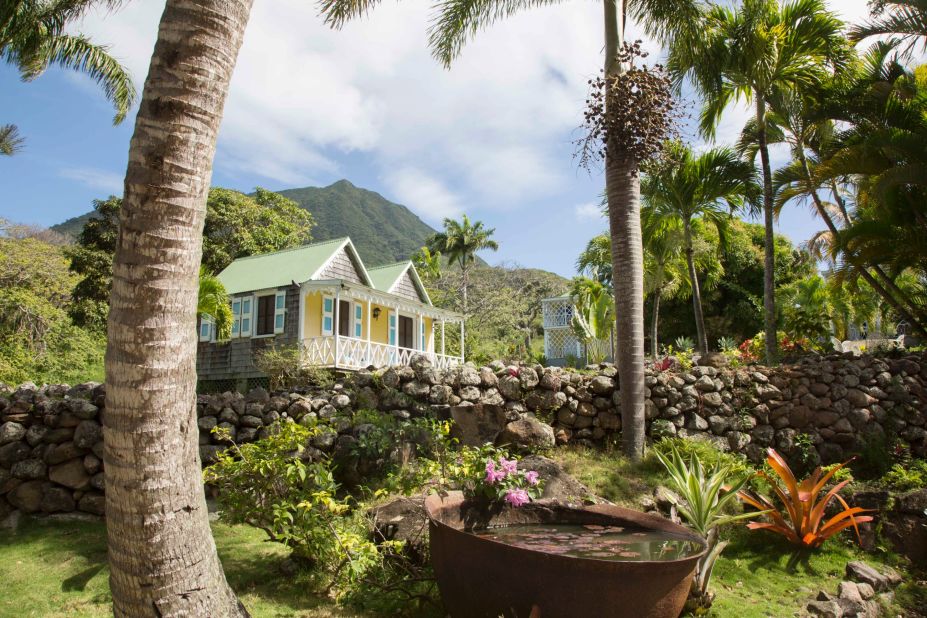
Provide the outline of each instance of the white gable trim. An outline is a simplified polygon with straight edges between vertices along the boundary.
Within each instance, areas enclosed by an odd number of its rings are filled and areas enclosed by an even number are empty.
[[[367,286],[373,288],[373,284],[365,266],[351,240],[346,238],[329,257],[309,278],[309,280],[316,280],[331,264],[342,250],[347,251],[355,268],[359,268],[358,273]]]

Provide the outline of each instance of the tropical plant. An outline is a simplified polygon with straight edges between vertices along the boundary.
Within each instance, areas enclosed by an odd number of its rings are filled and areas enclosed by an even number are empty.
[[[828,338],[830,334],[831,314],[830,298],[827,285],[822,277],[816,275],[799,281],[780,289],[781,307],[785,332],[793,339],[808,339],[816,350],[829,346]]]
[[[431,283],[441,278],[441,259],[442,255],[440,251],[432,252],[427,246],[423,246],[418,252],[413,255],[412,260],[419,274],[426,283]]]
[[[233,317],[230,301],[224,285],[215,275],[210,273],[205,267],[201,267],[200,273],[197,310],[197,314],[200,319],[209,319],[215,327],[215,336],[217,340],[222,341],[230,339]]]
[[[444,255],[449,264],[456,263],[461,271],[461,289],[462,311],[467,316],[469,307],[468,302],[468,291],[470,280],[470,274],[478,251],[485,250],[497,251],[499,247],[498,243],[490,238],[496,230],[484,228],[483,222],[477,221],[471,222],[468,216],[464,214],[459,222],[450,218],[445,218],[443,223],[444,231],[437,233],[428,241],[427,246],[432,253]]]
[[[677,492],[684,502],[676,505],[678,512],[693,530],[707,540],[707,550],[704,556],[699,560],[691,587],[690,596],[687,607],[699,614],[711,606],[714,596],[708,588],[715,563],[728,542],[719,540],[719,527],[733,522],[756,517],[762,514],[754,511],[737,514],[729,514],[739,492],[753,475],[745,474],[733,466],[722,464],[704,466],[697,454],[683,455],[672,445],[668,453],[655,448],[654,453],[669,474],[671,488]]]
[[[588,241],[586,246],[577,259],[576,268],[579,273],[599,282],[610,288],[612,284],[612,274],[613,266],[611,248],[611,240],[609,236],[603,233],[595,236]]]
[[[740,160],[731,148],[713,148],[697,156],[689,147],[674,141],[667,149],[662,160],[648,166],[641,184],[641,193],[645,210],[653,211],[651,217],[676,220],[682,232],[682,239],[692,296],[697,335],[697,348],[704,355],[708,350],[707,334],[705,328],[693,240],[693,225],[696,220],[702,220],[716,227],[723,243],[724,233],[732,212],[740,209],[745,201],[755,194],[754,170],[751,165]]]
[[[851,526],[859,533],[857,524],[873,520],[872,516],[862,514],[868,511],[860,507],[850,507],[839,493],[850,481],[839,482],[828,488],[828,482],[849,462],[831,467],[826,473],[819,467],[808,477],[799,483],[785,460],[771,447],[767,452],[767,462],[775,477],[762,470],[759,475],[768,482],[782,506],[776,507],[769,498],[747,491],[739,492],[740,500],[765,513],[770,522],[749,522],[748,529],[764,529],[781,535],[791,542],[805,548],[818,548],[829,538]],[[825,511],[832,500],[837,500],[844,509],[827,519]]]
[[[581,277],[574,279],[571,295],[574,301],[575,309],[572,320],[573,331],[585,346],[587,363],[598,363],[605,359],[612,338],[615,315],[614,300],[607,287],[597,281]]]
[[[661,300],[681,297],[691,290],[688,279],[683,254],[683,241],[682,232],[676,220],[663,217],[646,208],[642,208],[642,232],[644,251],[644,273],[645,293],[650,294],[652,306],[651,329],[651,352],[653,357],[657,358],[659,347],[659,325]]]
[[[124,120],[136,97],[135,87],[129,73],[110,55],[107,47],[94,44],[84,35],[66,33],[66,26],[78,19],[91,5],[104,3],[96,0],[9,0],[0,9],[0,58],[17,68],[23,81],[30,81],[38,77],[51,65],[78,71],[87,75],[101,86],[106,97],[116,108],[115,125]],[[13,124],[0,127],[0,154],[13,154],[22,142]]]
[[[739,6],[713,5],[699,18],[693,29],[699,35],[675,42],[670,47],[668,69],[679,85],[688,77],[705,101],[701,114],[700,126],[704,135],[713,136],[720,117],[729,104],[741,99],[754,102],[757,149],[761,157],[763,209],[765,230],[764,279],[764,316],[767,363],[774,364],[777,358],[776,341],[774,222],[774,199],[768,141],[768,110],[771,104],[790,92],[819,82],[827,76],[828,67],[842,67],[848,54],[842,35],[842,22],[825,8],[823,0],[793,0],[781,4],[776,0],[745,0]]]

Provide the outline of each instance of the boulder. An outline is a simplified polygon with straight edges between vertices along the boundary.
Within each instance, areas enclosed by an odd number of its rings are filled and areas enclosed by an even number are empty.
[[[540,499],[572,504],[587,503],[597,503],[605,501],[594,495],[588,488],[566,472],[562,466],[549,458],[537,455],[531,455],[520,460],[518,464],[519,469],[527,471],[532,470],[536,471],[543,482],[543,491]]]
[[[14,463],[10,471],[12,476],[15,478],[26,480],[37,480],[44,479],[47,473],[47,468],[45,463],[39,459],[27,459]]]
[[[615,381],[610,377],[599,375],[601,376],[596,376],[589,382],[589,387],[592,392],[601,395],[609,395],[615,390]]]
[[[45,513],[72,512],[75,508],[75,503],[72,492],[62,487],[52,485],[45,487],[40,505],[40,509]]]
[[[20,484],[7,495],[7,499],[12,506],[26,513],[33,513],[37,512],[41,509],[42,499],[44,491],[44,481],[34,480],[25,482]]]
[[[103,432],[100,424],[92,420],[82,420],[75,429],[74,438],[74,443],[78,448],[88,449],[92,448],[95,443],[103,439]]]
[[[88,475],[81,458],[76,458],[64,463],[52,466],[49,470],[48,476],[51,481],[72,489],[83,489],[89,486],[90,475]]]
[[[901,580],[895,573],[881,573],[866,563],[859,561],[851,561],[846,566],[846,577],[853,582],[868,584],[877,592],[882,592],[888,590]]]
[[[106,501],[104,495],[92,492],[88,492],[82,496],[78,503],[78,509],[84,512],[102,516],[105,514],[105,505]]]
[[[506,426],[505,410],[501,406],[477,404],[464,406],[451,406],[450,415],[453,422],[451,429],[451,436],[459,440],[461,444],[471,446],[481,446],[487,443],[493,443]]]
[[[370,509],[367,513],[370,524],[370,532],[375,542],[390,541],[405,541],[404,550],[409,558],[418,564],[426,564],[428,555],[428,520],[424,508],[425,493],[413,496],[396,498],[384,504]]]
[[[551,426],[532,417],[527,417],[522,419],[508,423],[495,442],[499,444],[507,444],[527,448],[549,448],[555,446],[554,430]]]
[[[27,432],[26,427],[19,423],[9,421],[0,425],[0,445],[4,445],[10,443],[19,441],[25,438]]]

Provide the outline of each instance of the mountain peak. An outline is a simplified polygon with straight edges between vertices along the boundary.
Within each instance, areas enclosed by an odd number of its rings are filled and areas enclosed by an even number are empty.
[[[357,189],[358,187],[346,179],[341,179],[324,188],[326,189],[339,188],[346,188]]]

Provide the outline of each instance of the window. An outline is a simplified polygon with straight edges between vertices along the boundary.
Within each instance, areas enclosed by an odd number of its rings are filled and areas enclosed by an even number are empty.
[[[352,323],[351,303],[346,300],[339,300],[338,317],[338,336],[351,337],[351,321]]]
[[[199,342],[209,342],[212,337],[213,327],[213,323],[211,319],[205,315],[201,319],[199,331]]]
[[[414,349],[414,322],[411,317],[399,315],[399,346],[403,348]]]
[[[275,310],[276,299],[275,295],[268,295],[257,297],[257,313],[255,333],[258,336],[272,335],[274,332]]]

